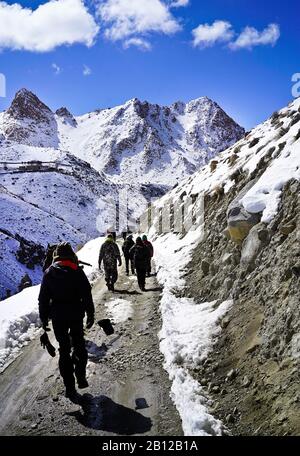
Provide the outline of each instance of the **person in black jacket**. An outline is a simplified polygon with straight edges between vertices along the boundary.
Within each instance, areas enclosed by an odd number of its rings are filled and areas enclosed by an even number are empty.
[[[150,252],[147,246],[142,241],[141,237],[137,237],[135,245],[130,249],[130,254],[133,259],[134,265],[136,272],[139,286],[142,291],[146,291],[145,288],[146,276],[147,270],[149,263]]]
[[[87,314],[86,328],[90,329],[94,322],[94,305],[92,297],[90,284],[82,268],[78,267],[78,260],[69,243],[61,243],[57,247],[53,255],[53,263],[45,272],[42,282],[39,295],[39,313],[44,331],[49,330],[47,327],[49,319],[52,319],[52,324],[55,336],[59,344],[59,368],[66,390],[66,396],[71,399],[76,397],[76,393],[74,373],[77,380],[78,388],[84,388],[88,386],[86,378],[87,352],[85,345],[83,323],[83,319]]]
[[[133,240],[133,236],[131,235],[129,235],[123,244],[122,249],[125,260],[126,268],[126,274],[129,275],[129,264],[130,262],[132,274],[134,274],[135,273],[133,260],[132,259],[130,253],[131,248],[135,245],[134,241]]]
[[[143,243],[144,243],[149,250],[150,254],[148,261],[147,273],[147,277],[150,277],[151,275],[151,260],[153,256],[154,252],[154,249],[152,243],[148,240],[146,235],[143,235],[142,238]]]

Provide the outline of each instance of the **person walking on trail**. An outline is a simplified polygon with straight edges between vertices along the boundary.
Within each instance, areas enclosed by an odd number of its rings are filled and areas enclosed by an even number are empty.
[[[126,274],[129,275],[129,264],[131,267],[131,271],[133,275],[135,273],[133,259],[131,255],[130,256],[130,251],[131,249],[135,244],[133,240],[133,236],[131,235],[129,235],[123,244],[122,249],[125,260],[126,268]]]
[[[106,240],[102,245],[100,250],[99,259],[99,269],[101,269],[101,265],[103,260],[105,274],[105,278],[108,290],[114,291],[114,285],[118,278],[117,262],[120,267],[122,264],[119,247],[114,240],[112,234],[109,234],[106,239]]]
[[[49,268],[45,271],[42,282],[38,299],[39,303],[39,313],[42,326],[45,331],[49,331],[48,324],[51,318],[55,337],[59,344],[59,368],[66,390],[66,397],[71,399],[76,399],[77,394],[75,386],[75,375],[79,389],[88,387],[88,383],[86,379],[86,368],[88,356],[85,346],[83,322],[85,315],[87,316],[86,324],[86,328],[89,329],[94,325],[94,315],[95,311],[92,297],[90,284],[82,268],[78,266],[78,260],[70,244],[66,242],[58,245],[55,250],[53,256],[53,262]]]
[[[134,265],[136,271],[138,282],[139,287],[141,291],[145,291],[146,275],[149,261],[150,253],[148,247],[146,247],[141,238],[142,237],[137,237],[135,245],[131,248],[130,253],[133,259]]]
[[[150,277],[151,275],[151,260],[154,254],[154,249],[152,243],[148,240],[146,235],[143,235],[142,238],[142,240],[144,244],[149,250],[150,254],[148,262],[147,273],[147,277]]]

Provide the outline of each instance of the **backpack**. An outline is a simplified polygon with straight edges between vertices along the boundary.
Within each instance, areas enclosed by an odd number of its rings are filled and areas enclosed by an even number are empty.
[[[147,247],[145,246],[136,246],[134,256],[134,262],[140,264],[144,263],[145,265],[149,257],[149,252]]]

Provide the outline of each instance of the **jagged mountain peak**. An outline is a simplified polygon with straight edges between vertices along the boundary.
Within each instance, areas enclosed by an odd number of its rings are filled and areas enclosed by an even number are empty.
[[[60,117],[65,124],[69,124],[73,126],[77,126],[77,122],[75,118],[71,112],[65,107],[60,107],[62,108],[57,109],[55,113],[58,117]]]
[[[42,102],[34,93],[25,88],[21,88],[16,94],[10,106],[6,112],[7,115],[12,117],[16,119],[22,119],[26,118],[39,121],[48,119],[49,113],[51,116],[52,112],[49,107]]]
[[[2,129],[5,139],[14,141],[20,144],[25,144],[30,146],[49,147],[57,147],[58,143],[57,130],[57,125],[54,114],[49,107],[42,102],[36,95],[27,89],[23,88],[17,92],[10,106],[3,116],[2,125]]]

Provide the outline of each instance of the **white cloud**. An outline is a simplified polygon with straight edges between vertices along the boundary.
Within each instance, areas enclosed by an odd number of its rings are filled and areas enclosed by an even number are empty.
[[[114,41],[119,40],[126,39],[134,36],[146,34],[150,32],[158,32],[170,35],[182,29],[179,24],[170,12],[168,6],[161,0],[101,0],[98,10],[98,13],[102,20],[107,26],[105,33],[106,37]]]
[[[189,4],[189,0],[174,0],[170,5],[170,7],[183,7],[188,5]]]
[[[83,68],[83,74],[84,76],[88,76],[92,74],[92,72],[91,68],[86,65],[84,65]]]
[[[229,45],[231,49],[236,50],[244,48],[251,49],[255,46],[262,45],[270,45],[274,46],[278,40],[280,36],[280,29],[279,25],[275,24],[269,24],[261,33],[253,27],[246,27],[241,33],[238,37],[237,40]]]
[[[56,63],[52,63],[52,65],[51,65],[54,71],[55,75],[59,75],[60,74],[62,70],[61,71],[61,67],[59,67]]]
[[[212,46],[218,42],[226,42],[231,40],[234,35],[234,31],[232,30],[232,26],[228,21],[216,20],[212,25],[206,24],[201,24],[196,28],[192,31],[193,37],[194,35],[193,44],[194,46],[207,47]]]
[[[132,46],[136,46],[138,48],[143,51],[150,51],[152,48],[151,43],[141,38],[131,38],[127,40],[126,40],[123,45],[124,48],[127,49]]]
[[[86,7],[83,0],[51,0],[35,9],[25,8],[18,3],[10,5],[5,2],[0,2],[0,48],[4,49],[23,50],[42,52],[50,51],[61,45],[71,45],[75,43],[81,43],[87,46],[92,45],[99,30],[95,20]]]

